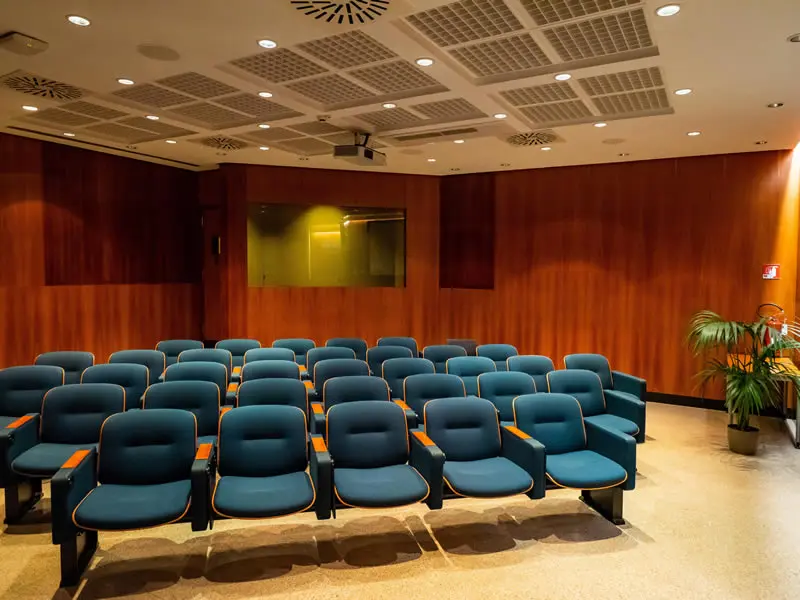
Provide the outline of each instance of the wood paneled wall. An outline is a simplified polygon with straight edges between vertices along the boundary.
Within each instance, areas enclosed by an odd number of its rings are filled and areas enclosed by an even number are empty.
[[[0,367],[31,362],[39,352],[62,349],[80,349],[94,352],[99,360],[105,360],[110,352],[122,348],[153,347],[160,338],[200,336],[200,218],[194,173],[168,167],[0,133],[0,237],[3,249],[0,264]]]

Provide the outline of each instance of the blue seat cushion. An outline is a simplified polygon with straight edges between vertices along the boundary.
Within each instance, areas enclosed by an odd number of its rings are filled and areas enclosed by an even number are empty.
[[[163,484],[151,485],[128,485],[106,484],[93,489],[78,506],[73,515],[73,520],[78,527],[93,530],[114,531],[144,528],[167,524],[179,520],[187,513],[190,501],[191,485],[190,480],[182,480]]]
[[[605,413],[584,418],[585,422],[590,422],[601,427],[618,431],[633,436],[637,434],[639,429],[637,424],[627,419],[610,414]]]
[[[96,444],[73,445],[69,444],[40,443],[19,455],[12,463],[12,469],[19,474],[47,478],[52,477],[70,457],[75,452],[79,450],[95,448]]]
[[[558,486],[586,490],[607,488],[622,484],[627,478],[627,474],[624,468],[617,463],[591,450],[581,450],[562,454],[546,456],[546,472],[550,479]]]
[[[205,444],[209,443],[215,445],[216,445],[217,441],[217,435],[208,435],[206,436],[199,436],[197,439],[197,445]]]
[[[523,469],[508,459],[501,457],[494,457],[471,461],[446,461],[444,467],[444,476],[446,484],[457,494],[469,497],[489,498],[510,496],[526,492],[532,488],[533,481],[530,475]]]
[[[258,477],[223,476],[218,482],[213,497],[213,509],[224,517],[252,519],[275,517],[304,511],[312,506],[315,500],[315,491],[308,474],[302,471],[275,476]]]
[[[401,506],[423,501],[428,495],[430,489],[423,477],[413,468],[404,464],[383,467],[358,469],[352,468],[339,468],[334,470],[334,482],[336,495],[344,505],[373,508]]]

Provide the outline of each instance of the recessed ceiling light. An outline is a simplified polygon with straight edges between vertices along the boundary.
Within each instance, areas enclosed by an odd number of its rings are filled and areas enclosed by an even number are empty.
[[[668,4],[657,8],[656,12],[657,15],[663,17],[667,17],[676,15],[681,9],[679,5],[675,4]]]
[[[571,74],[567,73],[561,73],[554,76],[557,81],[566,81],[572,78]]]
[[[396,108],[397,105],[394,103],[385,103],[382,105],[384,109],[391,109]]]
[[[258,41],[258,45],[266,49],[271,49],[277,47],[277,43],[272,40],[267,39],[263,39]]]
[[[270,148],[266,146],[261,146],[260,145],[259,150],[264,151],[268,151]]]
[[[118,77],[117,82],[123,85],[134,85],[135,82],[133,80],[125,78],[119,78]]]
[[[774,102],[767,105],[768,108],[779,108],[783,106],[785,105],[781,102]]]
[[[541,151],[551,151],[552,149],[552,148],[548,146],[545,146],[541,148]]]
[[[454,143],[459,144],[464,144],[465,142],[466,141],[462,139],[461,139],[454,140]]]
[[[787,38],[789,42],[800,43],[800,33],[797,33]]]
[[[70,137],[74,137],[77,135],[74,133],[69,132],[65,132],[64,131],[63,136]]]
[[[436,159],[434,158],[428,158],[427,161],[431,163],[436,162]]]
[[[424,67],[428,67],[433,65],[434,64],[434,60],[430,58],[424,57],[420,58],[419,58],[415,61],[418,66]]]
[[[29,105],[24,105],[23,107],[22,105],[22,109],[29,112],[35,112],[39,110],[38,107],[33,106]]]
[[[619,153],[618,156],[621,157],[625,157],[629,156],[629,153]]]
[[[85,27],[89,26],[91,23],[89,19],[76,15],[68,15],[67,20],[71,23],[78,26]]]
[[[178,142],[174,140],[166,140],[166,143],[171,144],[175,144]]]
[[[155,121],[159,120],[159,117],[155,115],[148,115],[147,114],[146,119],[150,120]]]
[[[607,123],[603,122],[596,122],[598,123],[594,123],[594,127],[599,128],[603,128],[607,126]]]
[[[760,140],[755,142],[756,145],[764,145],[768,143],[767,140]]]
[[[269,98],[273,97],[273,94],[271,92],[261,91],[263,92],[259,92],[258,95],[263,98]]]
[[[687,135],[693,137],[701,135],[701,132],[699,131],[690,131],[692,132],[688,132]]]
[[[499,119],[503,119],[507,118],[507,115],[504,113],[497,113],[493,115],[494,118]]]
[[[682,88],[674,91],[674,94],[677,95],[681,96],[691,94],[693,90],[689,88]]]
[[[257,126],[261,129],[269,129],[271,125],[263,123],[261,124],[260,124]]]

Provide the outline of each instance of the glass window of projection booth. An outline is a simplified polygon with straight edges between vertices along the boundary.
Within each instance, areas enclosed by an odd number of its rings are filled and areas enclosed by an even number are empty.
[[[341,287],[405,287],[405,211],[401,209],[284,204],[249,204],[248,209],[247,236],[248,246],[248,286]]]

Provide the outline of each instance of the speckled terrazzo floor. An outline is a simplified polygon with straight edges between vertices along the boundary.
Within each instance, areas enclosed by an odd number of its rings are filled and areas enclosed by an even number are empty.
[[[639,448],[637,489],[625,495],[626,525],[618,529],[585,507],[571,491],[548,492],[546,500],[533,502],[521,497],[500,501],[451,500],[435,513],[423,506],[387,511],[345,510],[336,521],[318,521],[310,514],[269,521],[218,521],[213,531],[194,535],[187,524],[117,535],[100,534],[101,549],[77,590],[59,590],[59,555],[49,538],[49,525],[33,523],[6,529],[0,535],[0,598],[18,599],[83,598],[225,599],[264,598],[391,600],[492,598],[564,600],[580,599],[767,599],[800,598],[800,450],[794,450],[776,421],[763,419],[761,455],[753,459],[731,455],[725,445],[726,414],[651,403],[648,407],[649,442]]]

